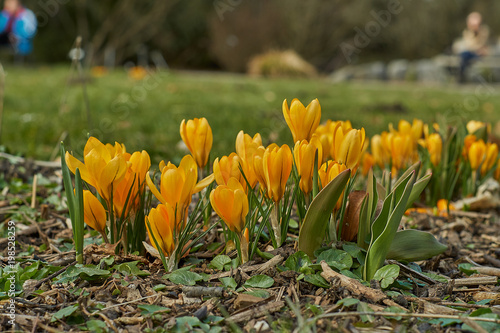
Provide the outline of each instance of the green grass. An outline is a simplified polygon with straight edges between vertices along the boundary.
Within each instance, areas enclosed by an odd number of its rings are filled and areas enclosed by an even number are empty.
[[[93,128],[88,127],[81,84],[68,84],[69,66],[31,68],[7,68],[3,121],[1,142],[10,152],[40,159],[48,159],[56,147],[63,132],[67,131],[66,146],[81,155],[88,132],[105,142],[124,142],[128,151],[146,149],[155,163],[162,159],[178,161],[183,154],[176,146],[180,140],[179,125],[183,118],[206,117],[213,128],[214,142],[212,158],[228,154],[234,150],[234,140],[240,129],[252,135],[259,131],[265,142],[291,143],[291,136],[282,115],[281,105],[285,97],[290,102],[295,96],[305,104],[317,97],[322,105],[322,119],[351,120],[354,127],[365,127],[369,136],[386,129],[389,122],[397,123],[401,119],[411,120],[416,117],[427,121],[463,122],[468,119],[497,122],[500,99],[495,92],[496,87],[478,84],[465,86],[428,86],[410,83],[363,82],[334,84],[325,79],[308,80],[304,79],[256,79],[238,75],[191,72],[166,72],[154,74],[143,81],[133,81],[120,69],[103,77],[94,79],[87,85]],[[394,111],[393,105],[403,105],[404,112]]]

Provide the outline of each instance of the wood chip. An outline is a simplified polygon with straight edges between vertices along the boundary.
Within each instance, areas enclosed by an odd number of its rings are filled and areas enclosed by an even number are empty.
[[[235,301],[234,300],[234,305],[236,310],[242,309],[253,305],[262,301],[266,299],[248,294],[239,294]]]
[[[270,302],[256,307],[252,307],[245,311],[240,312],[235,314],[225,320],[237,323],[260,317],[267,314],[271,314],[277,311],[281,310],[281,308],[285,306],[285,301],[273,301],[275,302]]]

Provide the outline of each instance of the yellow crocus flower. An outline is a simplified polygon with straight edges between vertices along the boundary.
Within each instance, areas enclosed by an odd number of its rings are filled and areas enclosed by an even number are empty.
[[[365,140],[365,131],[363,127],[361,130],[352,129],[346,133],[342,140],[338,145],[338,149],[335,153],[335,158],[337,162],[346,165],[346,167],[355,170],[357,167],[361,157],[363,151]],[[334,143],[337,145],[337,142]]]
[[[442,149],[442,141],[441,136],[437,133],[434,133],[430,134],[426,141],[426,146],[430,156],[431,163],[435,166],[439,165],[440,161],[441,161]]]
[[[285,120],[292,133],[294,143],[303,140],[310,140],[312,135],[320,123],[321,115],[321,107],[317,99],[312,100],[306,108],[299,100],[295,98],[292,101],[289,108],[286,98],[283,102],[282,109]]]
[[[167,203],[163,204],[159,204],[156,208],[152,208],[144,220],[148,221],[151,228],[147,227],[149,237],[152,244],[158,251],[162,251],[165,256],[170,256],[173,252],[175,248],[174,234],[174,230],[176,227],[176,220],[174,210],[170,204]],[[157,247],[154,240],[157,242],[160,248]]]
[[[310,141],[304,140],[296,142],[293,153],[295,162],[300,179],[299,186],[303,193],[307,195],[312,191],[313,185],[313,176],[316,152],[318,156],[318,164],[320,164],[322,160],[322,147],[321,143],[316,135],[313,135]]]
[[[236,141],[236,151],[238,155],[241,159],[241,164],[244,174],[248,181],[251,187],[254,188],[257,182],[257,177],[255,173],[254,164],[254,159],[258,149],[262,145],[262,141],[261,137],[259,133],[255,134],[253,138],[250,135],[246,134],[242,131],[240,131],[237,136]]]
[[[187,155],[181,160],[179,168],[169,162],[161,171],[160,192],[156,187],[147,172],[146,177],[146,181],[151,191],[160,202],[164,204],[168,203],[172,206],[175,212],[177,224],[187,218],[187,211],[193,194],[197,193],[210,184],[213,180],[213,174],[209,176],[197,183],[198,176],[196,163],[191,155]]]
[[[499,151],[498,147],[496,143],[487,143],[484,161],[481,167],[481,174],[483,175],[487,173],[494,165],[497,161],[497,159]]]
[[[129,167],[125,157],[122,153],[118,152],[113,156],[105,145],[101,143],[97,138],[90,137],[84,149],[84,164],[67,152],[65,158],[69,169],[74,173],[79,167],[82,179],[97,190],[102,197],[109,201],[111,197],[111,192],[115,185],[123,179]]]
[[[199,168],[203,168],[207,164],[213,141],[213,137],[211,128],[206,118],[195,118],[187,121],[182,120],[180,127],[180,134],[182,139],[193,156]]]
[[[267,188],[267,196],[276,203],[280,201],[284,194],[287,181],[291,172],[293,163],[293,156],[289,147],[286,144],[278,148],[277,146],[272,149],[267,148],[263,156],[263,169],[265,181]]]
[[[246,190],[246,183],[241,173],[240,166],[242,165],[242,161],[240,157],[236,153],[232,153],[228,156],[224,156],[221,158],[216,158],[214,162],[213,167],[214,176],[215,180],[218,185],[227,185],[228,180],[231,178],[236,178],[242,185]]]
[[[97,231],[102,234],[105,233],[106,224],[107,218],[105,209],[101,203],[93,193],[87,190],[83,190],[84,215],[84,222],[93,229]]]
[[[482,139],[471,144],[468,153],[469,162],[472,170],[474,171],[478,169],[480,165],[483,161],[486,151],[486,145]]]
[[[227,185],[218,185],[210,194],[210,201],[212,206],[220,218],[223,220],[230,230],[240,235],[244,229],[246,217],[249,211],[248,199],[243,188],[238,179],[232,177],[228,180]]]

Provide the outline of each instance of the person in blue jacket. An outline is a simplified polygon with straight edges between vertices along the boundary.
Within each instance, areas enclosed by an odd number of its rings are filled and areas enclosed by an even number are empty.
[[[4,8],[0,15],[0,46],[8,46],[12,47],[15,54],[23,56],[30,54],[32,52],[33,48],[32,40],[37,30],[37,22],[36,17],[33,12],[22,5],[20,0],[4,0]]]

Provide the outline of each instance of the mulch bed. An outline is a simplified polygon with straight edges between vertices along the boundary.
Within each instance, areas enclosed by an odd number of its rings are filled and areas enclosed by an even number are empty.
[[[293,271],[281,271],[277,268],[295,251],[293,239],[271,253],[275,256],[268,261],[256,255],[251,262],[229,271],[219,271],[208,267],[210,262],[224,247],[212,251],[202,248],[180,264],[188,265],[191,258],[200,260],[191,271],[207,276],[193,286],[175,284],[164,278],[165,272],[160,260],[151,256],[115,255],[113,248],[91,244],[85,248],[86,264],[101,265],[103,259],[114,255],[114,264],[138,261],[139,268],[151,274],[147,276],[113,274],[107,278],[91,281],[77,277],[70,282],[56,283],[57,277],[74,264],[74,252],[60,250],[61,240],[70,240],[72,235],[67,225],[67,211],[59,210],[52,204],[41,204],[31,214],[27,209],[30,193],[5,193],[5,200],[0,202],[0,221],[6,222],[16,218],[17,260],[23,268],[38,260],[47,265],[63,267],[42,280],[28,280],[23,287],[23,293],[15,297],[17,330],[36,332],[81,331],[90,320],[103,322],[110,332],[142,332],[148,328],[154,331],[191,330],[193,323],[185,318],[196,317],[214,330],[272,331],[276,330],[306,332],[314,325],[318,331],[389,331],[410,328],[414,331],[451,332],[461,331],[463,323],[477,332],[487,331],[482,322],[468,316],[460,320],[460,316],[481,309],[489,309],[500,315],[500,294],[498,283],[500,272],[500,226],[498,210],[483,212],[454,212],[448,217],[414,213],[403,221],[404,227],[429,231],[441,242],[449,246],[446,252],[429,260],[416,263],[423,273],[436,273],[449,278],[446,284],[431,277],[423,275],[415,265],[400,265],[400,278],[411,288],[404,293],[395,287],[388,290],[398,292],[398,296],[390,296],[382,291],[377,283],[366,286],[326,268],[322,275],[330,284],[330,288],[322,288],[298,278],[300,274]],[[269,297],[257,297],[243,292],[253,289],[245,287],[238,292],[222,286],[220,278],[232,276],[240,287],[251,277],[261,274],[274,278],[273,286],[265,290]],[[356,298],[369,305],[370,314],[362,314],[358,305],[341,305],[339,299]],[[6,314],[9,299],[0,301],[0,327],[9,328],[9,318]],[[74,305],[78,305],[77,318],[69,316],[54,320],[54,313]],[[467,275],[458,266],[464,262],[479,266],[480,274]],[[7,263],[7,238],[0,238],[0,259],[3,268]],[[169,309],[153,314],[145,313],[143,305],[156,305]],[[394,312],[397,308],[408,310],[408,316],[382,315],[382,311]],[[446,327],[432,319],[439,318],[457,321]],[[34,168],[24,168],[28,173],[15,176],[25,180],[31,179],[29,172]],[[49,191],[42,186],[37,188],[38,196],[46,196]],[[208,331],[206,326],[196,326],[199,331]],[[0,164],[3,169],[10,170],[8,165]],[[485,305],[483,299],[492,299]],[[266,251],[266,243],[260,250]]]

